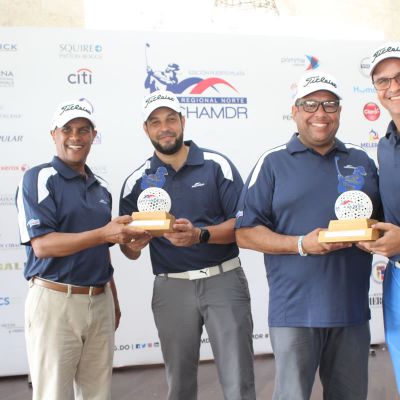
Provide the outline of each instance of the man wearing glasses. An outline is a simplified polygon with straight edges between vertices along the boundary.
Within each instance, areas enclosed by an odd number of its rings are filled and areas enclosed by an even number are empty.
[[[379,181],[380,190],[386,223],[379,223],[375,225],[383,232],[383,236],[375,242],[365,243],[364,249],[390,258],[386,269],[383,290],[383,303],[386,339],[393,363],[398,389],[400,393],[400,209],[399,205],[400,187],[400,138],[399,134],[400,130],[400,42],[396,43],[387,43],[378,47],[372,54],[370,68],[370,75],[379,100],[383,107],[388,110],[392,119],[388,126],[386,135],[382,137],[378,145]]]
[[[374,163],[361,148],[345,144],[336,138],[341,111],[339,91],[335,77],[320,71],[313,71],[304,75],[300,81],[292,115],[298,130],[287,143],[267,151],[261,156],[249,177],[243,190],[237,215],[236,235],[239,246],[263,252],[269,286],[269,316],[270,336],[276,362],[274,400],[305,400],[310,398],[317,368],[323,385],[324,399],[359,400],[367,398],[368,376],[368,359],[370,339],[369,323],[370,315],[368,294],[372,255],[348,243],[318,243],[318,232],[335,218],[334,207],[337,197],[344,191],[354,189],[363,191],[371,198],[375,211],[380,209],[377,173]],[[362,176],[354,176],[362,170]]]

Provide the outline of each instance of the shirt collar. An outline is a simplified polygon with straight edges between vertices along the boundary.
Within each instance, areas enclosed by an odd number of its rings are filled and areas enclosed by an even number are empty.
[[[189,150],[187,159],[185,164],[188,165],[202,165],[204,162],[204,158],[202,150],[201,150],[193,141],[189,140],[188,141],[184,141],[185,146],[189,146]],[[160,160],[155,151],[151,160],[151,168],[152,170],[156,170],[159,166],[168,166],[161,160]]]
[[[395,143],[397,142],[398,138],[397,132],[397,128],[393,120],[389,123],[385,136],[390,142]]]
[[[299,134],[297,131],[291,138],[289,142],[287,144],[287,149],[291,155],[297,152],[312,151],[314,151],[313,150],[306,147],[299,139]],[[333,151],[349,152],[348,151],[348,150],[343,142],[342,143],[339,139],[335,138],[335,143],[332,149],[326,154],[328,154]]]
[[[52,161],[51,163],[55,170],[62,176],[66,179],[73,179],[77,177],[81,177],[81,174],[76,171],[63,162],[59,157],[55,156],[54,156]],[[85,171],[88,177],[88,181],[97,180],[93,173],[87,165],[85,165]]]

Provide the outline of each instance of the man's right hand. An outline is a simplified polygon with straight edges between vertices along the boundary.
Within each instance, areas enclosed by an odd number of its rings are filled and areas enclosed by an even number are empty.
[[[132,221],[132,217],[127,215],[115,218],[102,228],[105,240],[110,243],[121,244],[125,244],[130,243],[137,239],[151,235],[147,232],[139,230],[131,229],[125,225]]]
[[[319,232],[323,229],[318,228],[304,236],[303,243],[302,241],[303,247],[303,251],[308,254],[321,255],[326,254],[330,252],[346,248],[352,247],[353,244],[348,242],[324,243],[319,243],[318,238]]]

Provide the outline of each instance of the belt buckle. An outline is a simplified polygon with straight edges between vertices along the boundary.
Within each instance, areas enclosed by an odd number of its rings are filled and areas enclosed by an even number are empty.
[[[210,270],[209,268],[205,268],[203,269],[191,271],[188,271],[189,279],[189,280],[193,280],[207,278],[210,276]]]

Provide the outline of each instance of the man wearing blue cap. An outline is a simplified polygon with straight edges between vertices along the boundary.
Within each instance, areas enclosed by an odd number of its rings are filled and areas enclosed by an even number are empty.
[[[398,388],[400,393],[400,209],[399,205],[400,191],[400,132],[400,42],[382,44],[373,52],[370,63],[370,75],[379,100],[383,107],[388,110],[392,119],[388,126],[386,134],[378,143],[379,184],[386,223],[379,223],[375,226],[383,232],[383,236],[377,241],[360,245],[367,250],[389,258],[385,273],[383,288],[383,304],[386,339],[391,356]]]
[[[338,86],[333,76],[318,70],[305,74],[299,82],[295,103],[292,107],[292,116],[298,130],[287,143],[269,150],[261,156],[246,182],[239,204],[236,226],[238,246],[263,252],[269,287],[269,321],[271,342],[276,362],[274,400],[309,400],[318,367],[325,399],[362,400],[367,399],[368,379],[368,361],[370,338],[369,324],[370,314],[368,296],[372,256],[348,243],[319,243],[318,236],[321,229],[327,227],[330,220],[335,219],[334,208],[338,196],[346,190],[357,189],[369,195],[376,209],[379,209],[378,179],[375,164],[362,149],[342,142],[336,138],[341,110]],[[353,179],[354,171],[363,171],[362,179]]]
[[[17,191],[17,206],[21,243],[26,246],[27,258],[24,274],[30,284],[25,307],[25,333],[29,365],[32,380],[33,400],[71,400],[75,391],[75,399],[109,400],[114,348],[114,330],[118,327],[120,314],[109,250],[110,244],[130,242],[137,234],[124,225],[132,220],[130,216],[122,216],[111,221],[111,195],[104,180],[94,175],[85,162],[96,134],[92,105],[85,99],[66,101],[58,106],[51,125],[51,135],[55,143],[57,155],[51,162],[34,167],[25,173]]]

